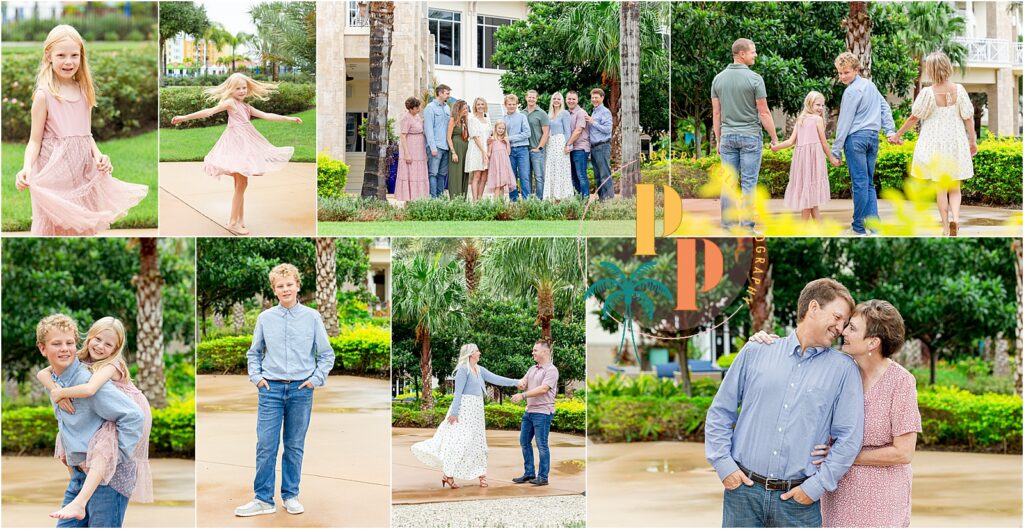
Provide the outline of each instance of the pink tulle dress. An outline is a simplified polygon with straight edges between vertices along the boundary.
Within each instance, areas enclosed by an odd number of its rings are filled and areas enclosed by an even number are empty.
[[[490,192],[502,186],[509,186],[509,191],[516,186],[516,181],[511,166],[509,150],[504,141],[496,139],[491,143],[491,153],[489,161],[489,170],[485,189]]]
[[[119,456],[116,422],[106,421],[90,440],[86,457],[86,465],[93,469],[98,462],[104,462],[106,471],[100,484],[112,486],[116,491],[133,490],[129,501],[144,503],[154,502],[152,479],[149,457],[149,440],[152,424],[152,413],[147,398],[128,378],[126,366],[122,361],[114,364],[120,376],[120,380],[111,379],[111,383],[135,402],[145,416],[142,435],[134,451],[133,458],[136,465],[136,472],[134,488],[128,483],[112,483]],[[65,452],[58,433],[55,454],[55,458],[65,461]]]
[[[83,95],[74,101],[59,99],[45,90],[39,90],[45,95],[47,115],[39,153],[28,180],[32,206],[32,219],[31,234],[35,236],[69,236],[92,235],[108,229],[112,222],[124,216],[148,194],[148,186],[126,182],[113,178],[110,172],[99,172],[93,152],[89,105]]]
[[[400,118],[400,133],[405,135],[407,149],[400,148],[395,190],[395,199],[399,201],[408,201],[426,197],[430,195],[426,151],[426,140],[424,130],[424,123],[421,116],[407,113]],[[411,163],[406,162],[406,155],[411,159]]]
[[[204,159],[204,171],[209,175],[218,178],[222,175],[240,174],[248,177],[261,175],[281,169],[287,164],[294,152],[294,147],[275,147],[251,124],[251,106],[247,104],[234,104],[234,110],[229,110],[227,127],[211,150]]]
[[[807,115],[798,126],[795,149],[792,157],[789,182],[784,195],[784,206],[788,209],[796,211],[820,206],[830,201],[830,192],[827,169],[827,161],[818,136],[817,125],[820,118]]]

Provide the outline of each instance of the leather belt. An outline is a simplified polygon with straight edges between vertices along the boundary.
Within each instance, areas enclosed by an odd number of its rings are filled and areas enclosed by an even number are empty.
[[[741,471],[745,474],[753,481],[763,486],[769,491],[781,491],[786,492],[805,482],[808,478],[803,478],[790,480],[786,480],[769,478],[751,471],[743,466],[738,464]]]

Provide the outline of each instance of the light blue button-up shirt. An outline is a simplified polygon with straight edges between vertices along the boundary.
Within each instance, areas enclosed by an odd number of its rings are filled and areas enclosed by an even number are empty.
[[[427,105],[423,112],[424,122],[424,129],[428,151],[436,149],[448,151],[447,134],[448,126],[451,113],[450,107],[446,103],[442,103],[436,98]]]
[[[289,309],[280,304],[263,312],[258,316],[251,346],[247,353],[249,379],[255,384],[264,379],[273,380],[303,381],[308,379],[316,386],[323,386],[335,362],[335,356],[320,314],[315,310],[298,303]]]
[[[593,119],[588,128],[589,136],[591,147],[595,144],[609,141],[611,138],[613,122],[612,116],[609,109],[603,105],[599,105],[593,109],[591,116]]]
[[[453,400],[448,412],[448,416],[458,416],[460,411],[462,396],[467,395],[484,396],[485,383],[503,386],[516,386],[520,380],[504,377],[494,374],[482,366],[477,365],[478,374],[474,375],[468,366],[464,366],[456,372],[455,383],[455,390],[453,396]]]
[[[842,97],[839,118],[837,124],[835,140],[832,145],[832,153],[842,160],[842,150],[847,137],[851,134],[863,130],[867,130],[876,133],[882,129],[887,136],[895,132],[895,126],[890,106],[874,84],[870,81],[858,75],[846,88]]]
[[[511,114],[503,114],[503,120],[506,125],[509,140],[512,147],[529,146],[531,130],[528,121],[527,116],[521,112],[517,111]]]
[[[562,110],[557,117],[549,120],[549,134],[553,136],[561,133],[567,141],[572,132],[570,113],[566,110]]]
[[[65,450],[68,465],[73,466],[79,465],[85,461],[90,441],[106,420],[116,423],[119,454],[119,468],[124,463],[131,462],[134,451],[143,433],[144,415],[137,405],[125,394],[108,381],[92,397],[74,399],[75,414],[68,413],[54,404],[54,412],[57,419],[62,444]],[[59,376],[53,373],[52,378],[58,386],[65,388],[88,383],[92,375],[88,368],[76,358]]]
[[[816,502],[825,491],[835,490],[839,481],[853,463],[862,446],[864,423],[863,387],[859,370],[852,358],[831,348],[809,348],[801,355],[799,342],[795,332],[771,345],[748,342],[732,364],[707,413],[705,428],[705,449],[707,460],[713,465],[721,480],[738,469],[738,463],[753,472],[775,479],[807,479],[800,488]],[[824,462],[817,468],[811,463],[814,445],[827,443],[831,436],[835,440]]]

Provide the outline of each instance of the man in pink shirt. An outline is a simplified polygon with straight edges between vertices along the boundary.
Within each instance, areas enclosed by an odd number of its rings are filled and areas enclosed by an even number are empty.
[[[558,370],[553,364],[551,346],[547,341],[538,340],[533,347],[532,356],[536,363],[519,382],[518,388],[523,391],[513,396],[512,401],[517,404],[525,397],[528,405],[522,419],[520,439],[524,462],[524,475],[512,479],[515,484],[530,483],[536,486],[547,486],[550,467],[550,455],[548,440],[552,419],[555,412],[555,398],[557,390]],[[535,437],[540,461],[538,471],[535,471],[532,443]]]

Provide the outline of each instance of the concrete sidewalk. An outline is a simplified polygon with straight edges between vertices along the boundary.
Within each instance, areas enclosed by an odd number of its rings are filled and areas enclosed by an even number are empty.
[[[3,493],[2,497],[3,527],[54,527],[56,520],[47,516],[60,507],[69,479],[67,468],[51,457],[25,456],[3,456],[2,461]],[[151,463],[155,503],[129,503],[125,516],[124,527],[193,527],[195,523],[195,461],[186,459],[152,459]]]
[[[441,471],[424,465],[411,452],[410,445],[434,436],[435,429],[405,428],[392,428],[393,487],[391,500],[395,504],[414,504],[468,500],[575,495],[583,494],[586,489],[586,442],[583,436],[551,432],[549,439],[551,458],[550,486],[538,487],[528,484],[513,484],[511,479],[523,475],[523,463],[518,431],[487,430],[488,454],[488,488],[480,488],[477,480],[457,480],[460,489],[441,488]]]
[[[234,180],[229,177],[213,178],[203,172],[203,162],[164,162],[159,164],[160,178],[159,199],[161,236],[234,236],[225,228],[229,219]],[[289,163],[285,169],[259,177],[251,177],[245,193],[245,219],[252,236],[314,236],[316,229],[317,176],[315,163]]]
[[[388,444],[390,428],[389,381],[347,376],[330,376],[326,386],[316,389],[312,418],[306,439],[299,500],[305,505],[306,513],[291,516],[283,509],[280,496],[280,463],[274,492],[279,511],[275,514],[246,518],[234,517],[234,508],[252,500],[255,469],[257,406],[256,390],[247,377],[238,375],[202,375],[197,377],[197,521],[199,527],[387,527],[389,523],[390,482]]]

